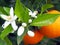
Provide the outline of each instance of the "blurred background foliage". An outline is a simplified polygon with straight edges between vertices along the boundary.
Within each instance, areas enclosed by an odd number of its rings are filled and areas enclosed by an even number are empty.
[[[49,10],[53,9],[58,10],[60,11],[60,0],[21,0],[22,3],[27,7],[32,10],[32,11],[37,10],[40,12],[41,6],[45,4],[53,4],[55,6],[53,8],[49,9]],[[35,45],[60,45],[60,38],[53,39],[49,39],[45,37],[42,41]],[[15,6],[15,4],[16,0],[0,0],[0,6],[7,7]],[[13,34],[9,34],[8,37],[13,43],[13,45],[17,45],[17,40],[16,42],[17,38],[16,32]],[[4,20],[1,22],[2,19],[0,19],[0,32],[0,34],[2,29],[3,29],[1,26],[3,24]],[[5,41],[0,40],[0,45],[7,45],[3,42]],[[23,40],[20,45],[24,45]]]
[[[53,10],[54,9],[60,10],[60,0],[21,0],[21,1],[24,5],[32,10],[40,10],[41,6],[47,3],[48,5],[49,3],[54,5],[54,6]],[[0,0],[0,6],[5,6],[10,7],[11,5],[15,6],[15,4],[16,0]]]

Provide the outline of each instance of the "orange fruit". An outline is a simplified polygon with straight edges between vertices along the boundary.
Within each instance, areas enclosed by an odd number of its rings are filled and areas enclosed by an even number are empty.
[[[43,34],[49,38],[56,38],[60,36],[60,16],[59,16],[54,23],[51,24],[47,26],[42,26],[40,29],[40,33],[41,33]],[[60,14],[60,12],[56,10],[52,10],[47,12],[50,14]]]
[[[35,34],[34,37],[32,37],[27,34],[25,35],[23,41],[24,41],[26,45],[29,44],[36,44],[42,40],[43,36],[42,33],[41,35],[39,31],[34,31]]]

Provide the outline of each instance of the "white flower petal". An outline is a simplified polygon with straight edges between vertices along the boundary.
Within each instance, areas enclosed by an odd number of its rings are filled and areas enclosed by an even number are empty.
[[[16,31],[18,27],[15,22],[16,21],[12,21],[11,24],[13,28],[14,31]]]
[[[11,7],[10,11],[10,15],[13,19],[14,14],[13,7]]]
[[[35,17],[35,15],[31,15],[31,17]]]
[[[36,13],[31,14],[34,16],[36,16]]]
[[[20,36],[24,33],[24,27],[22,26],[20,26],[17,32],[17,35]]]
[[[37,15],[38,11],[34,11],[33,14],[35,17]]]
[[[29,11],[29,15],[32,15],[34,13],[30,12]]]
[[[2,26],[4,28],[5,28],[11,23],[7,21],[6,21],[5,22]]]
[[[38,17],[34,15],[30,15],[32,16],[31,17],[36,18]]]
[[[33,17],[36,18],[37,18],[37,16]]]
[[[33,31],[28,31],[27,33],[30,37],[34,37],[34,35],[35,35]]]
[[[31,16],[32,17],[36,17],[37,13],[38,13],[38,11],[34,11]]]
[[[0,15],[2,19],[3,17],[4,21],[5,19],[6,21],[8,16],[2,14]]]
[[[16,14],[14,17],[14,20],[18,19],[17,18]]]
[[[29,15],[32,15],[34,13],[29,9],[28,8],[29,12]]]

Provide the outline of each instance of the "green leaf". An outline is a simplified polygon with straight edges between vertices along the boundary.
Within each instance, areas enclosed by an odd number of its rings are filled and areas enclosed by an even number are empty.
[[[49,8],[52,8],[54,6],[51,4],[46,4],[42,6],[41,9],[41,13],[42,13]]]
[[[10,8],[6,7],[3,7],[3,8],[8,15],[10,15]]]
[[[1,33],[0,38],[3,39],[10,33],[11,33],[13,29],[12,28],[10,25],[8,27],[4,29]]]
[[[53,23],[60,14],[41,14],[43,15],[38,15],[38,18],[33,20],[33,22],[29,25],[36,26],[45,26]]]
[[[1,33],[3,29],[3,28],[0,24],[0,35]]]
[[[9,37],[5,37],[4,40],[0,39],[0,45],[12,45],[12,42],[7,38]]]
[[[29,19],[29,15],[28,10],[20,1],[21,0],[16,0],[15,10],[15,14],[20,18],[22,22],[26,22],[27,23]]]
[[[12,45],[12,42],[7,38],[9,37],[5,37],[4,40],[5,41],[7,45]]]
[[[6,45],[5,41],[0,39],[0,45]]]
[[[26,34],[27,30],[26,28],[24,32],[21,36],[17,36],[17,41],[18,45],[20,44]]]
[[[3,14],[8,15],[6,11],[5,11],[3,7],[0,6],[0,14]]]

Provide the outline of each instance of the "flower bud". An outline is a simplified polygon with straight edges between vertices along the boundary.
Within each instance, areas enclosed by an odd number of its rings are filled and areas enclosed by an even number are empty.
[[[34,32],[32,31],[28,31],[27,33],[30,37],[34,37]]]
[[[22,23],[22,26],[25,27],[28,25],[26,23]]]
[[[24,27],[22,26],[20,26],[17,32],[17,35],[20,36],[24,33]]]
[[[33,22],[32,21],[32,19],[29,19],[29,23]]]

